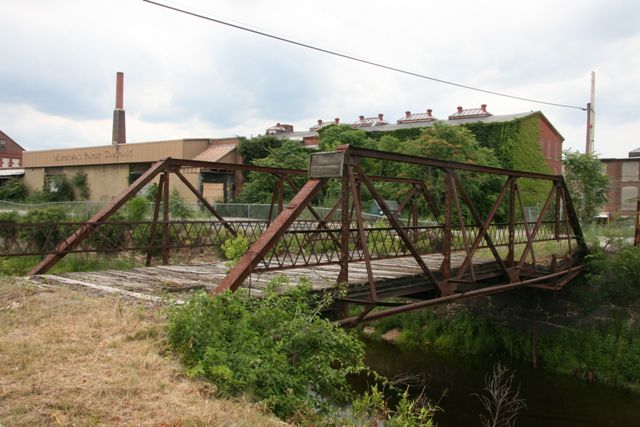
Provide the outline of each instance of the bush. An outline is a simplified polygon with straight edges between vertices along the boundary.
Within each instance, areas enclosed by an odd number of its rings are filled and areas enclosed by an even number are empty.
[[[8,238],[12,238],[16,236],[18,228],[14,225],[19,222],[19,215],[14,210],[9,212],[0,212],[0,239],[3,239],[3,241]]]
[[[181,219],[192,218],[193,214],[192,210],[186,205],[184,200],[178,191],[174,188],[169,197],[169,209],[171,218],[177,218]]]
[[[126,235],[126,225],[117,223],[126,219],[120,214],[116,213],[109,218],[109,220],[97,227],[90,237],[90,241],[95,249],[100,251],[115,252],[121,249],[125,245]]]
[[[9,201],[23,201],[26,197],[28,193],[27,187],[21,179],[16,178],[12,178],[7,180],[4,184],[0,185],[0,200]]]
[[[346,378],[348,374],[365,371],[363,344],[352,334],[325,319],[320,318],[318,305],[310,305],[309,283],[301,283],[285,294],[277,293],[282,280],[270,282],[262,299],[250,299],[246,292],[224,293],[213,297],[202,293],[183,306],[173,308],[169,314],[168,340],[190,370],[190,375],[206,378],[215,383],[221,394],[234,395],[246,393],[263,402],[280,417],[309,416],[329,413],[332,402],[343,402],[354,394]]]
[[[73,185],[77,190],[81,200],[88,200],[90,196],[90,191],[88,183],[88,178],[87,174],[83,171],[79,171],[72,177],[71,181]]]
[[[34,249],[45,252],[53,250],[72,230],[68,227],[62,226],[60,223],[67,220],[65,208],[61,207],[48,207],[50,208],[38,209],[29,211],[23,218],[23,223],[30,224],[43,224],[30,227],[21,228],[20,238],[25,240],[34,246]]]
[[[227,264],[230,267],[234,266],[240,258],[245,254],[248,249],[250,245],[249,241],[243,234],[239,234],[234,238],[225,240],[221,247],[224,254],[227,259],[230,260]]]
[[[125,204],[124,208],[127,220],[132,221],[140,221],[144,220],[146,216],[149,209],[149,201],[144,197],[139,197],[139,196],[131,199]]]

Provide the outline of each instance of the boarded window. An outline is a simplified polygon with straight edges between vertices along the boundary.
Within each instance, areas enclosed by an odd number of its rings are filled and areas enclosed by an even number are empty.
[[[203,196],[207,201],[211,203],[215,203],[224,202],[225,197],[224,196],[224,183],[209,183],[205,182],[203,185],[203,193],[202,191]]]
[[[626,161],[622,163],[621,181],[636,181],[639,179],[639,175],[638,162],[634,161]]]
[[[635,210],[638,196],[638,186],[629,186],[627,187],[623,187],[621,193],[621,210]]]

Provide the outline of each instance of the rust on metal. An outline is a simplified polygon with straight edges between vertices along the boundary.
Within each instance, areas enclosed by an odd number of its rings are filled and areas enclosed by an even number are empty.
[[[166,158],[156,163],[130,186],[87,222],[44,224],[0,224],[0,256],[46,255],[30,274],[43,273],[68,253],[140,251],[146,254],[146,264],[150,265],[154,253],[161,253],[163,264],[171,261],[172,250],[219,247],[229,235],[243,234],[250,242],[249,250],[219,284],[215,291],[237,290],[250,275],[280,270],[338,265],[339,271],[334,278],[341,287],[337,292],[342,314],[347,303],[365,307],[360,314],[343,321],[344,326],[361,323],[450,301],[501,292],[523,286],[559,290],[583,270],[580,257],[585,251],[584,237],[563,178],[559,176],[495,168],[345,146],[335,153],[314,154],[309,171]],[[260,220],[226,220],[181,173],[181,167],[218,171],[249,171],[271,175],[275,180],[268,217]],[[208,220],[175,220],[170,216],[169,175],[175,173],[213,217]],[[110,217],[142,188],[159,176],[160,182],[154,205],[153,218],[147,221],[111,221]],[[502,186],[486,197],[495,201],[481,210],[467,193],[463,181],[470,173],[499,175],[505,178]],[[551,184],[542,209],[530,218],[526,215],[519,182],[523,179],[534,179]],[[392,162],[414,166],[407,171],[422,170],[416,175],[430,179],[407,176],[386,177],[367,173],[364,165]],[[387,260],[411,258],[415,276],[405,284],[385,282],[385,273],[376,266],[381,263],[395,276],[402,269]],[[535,256],[535,245],[545,241],[566,242],[567,252],[549,257]],[[330,180],[336,202],[324,213],[311,203]],[[399,203],[397,208],[391,210],[380,189],[393,187]],[[382,216],[367,214],[364,204],[376,201]],[[285,184],[297,194],[286,204]],[[312,220],[302,220],[301,213],[310,211]],[[39,239],[28,239],[36,230],[40,232]],[[304,175],[308,175],[302,187],[296,188]],[[378,313],[374,307],[392,307]],[[360,268],[348,269],[354,263],[362,263]],[[99,239],[89,237],[100,230]]]
[[[216,293],[226,290],[236,291],[243,281],[247,278],[269,250],[275,246],[284,232],[295,220],[317,194],[326,182],[326,179],[310,179],[301,189],[299,193],[295,196],[283,211],[271,224],[249,249],[246,254],[241,257],[235,267],[233,268],[216,289]]]

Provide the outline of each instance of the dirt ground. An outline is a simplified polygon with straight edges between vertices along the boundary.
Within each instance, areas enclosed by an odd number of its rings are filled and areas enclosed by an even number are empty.
[[[282,422],[267,414],[257,405],[240,399],[232,400],[217,398],[212,385],[185,377],[183,369],[167,348],[164,338],[164,319],[162,309],[111,296],[91,294],[86,291],[61,288],[42,288],[14,279],[0,278],[0,426],[52,426],[116,425],[143,426],[283,426]]]

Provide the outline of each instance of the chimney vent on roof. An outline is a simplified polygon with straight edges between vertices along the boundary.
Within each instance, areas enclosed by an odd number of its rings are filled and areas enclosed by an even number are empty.
[[[408,110],[404,112],[406,113],[405,114],[406,118],[409,118],[411,116],[411,112]]]
[[[427,109],[427,113],[428,117],[432,117],[432,109]]]
[[[334,121],[336,125],[339,125],[340,121],[340,118],[335,118]]]
[[[364,115],[360,115],[359,118],[360,121],[363,121],[365,117]]]
[[[112,142],[114,145],[127,143],[126,142],[125,111],[123,105],[123,96],[124,74],[121,72],[117,72],[116,77],[116,99],[113,117]]]
[[[378,116],[379,121],[383,121],[383,113],[379,113]]]
[[[458,106],[457,109],[458,112],[462,112],[463,108],[462,106]]]
[[[484,112],[488,111],[486,110],[487,104],[481,104],[481,110]]]
[[[317,121],[318,125],[322,125],[323,124],[323,120],[322,119],[318,119]]]

